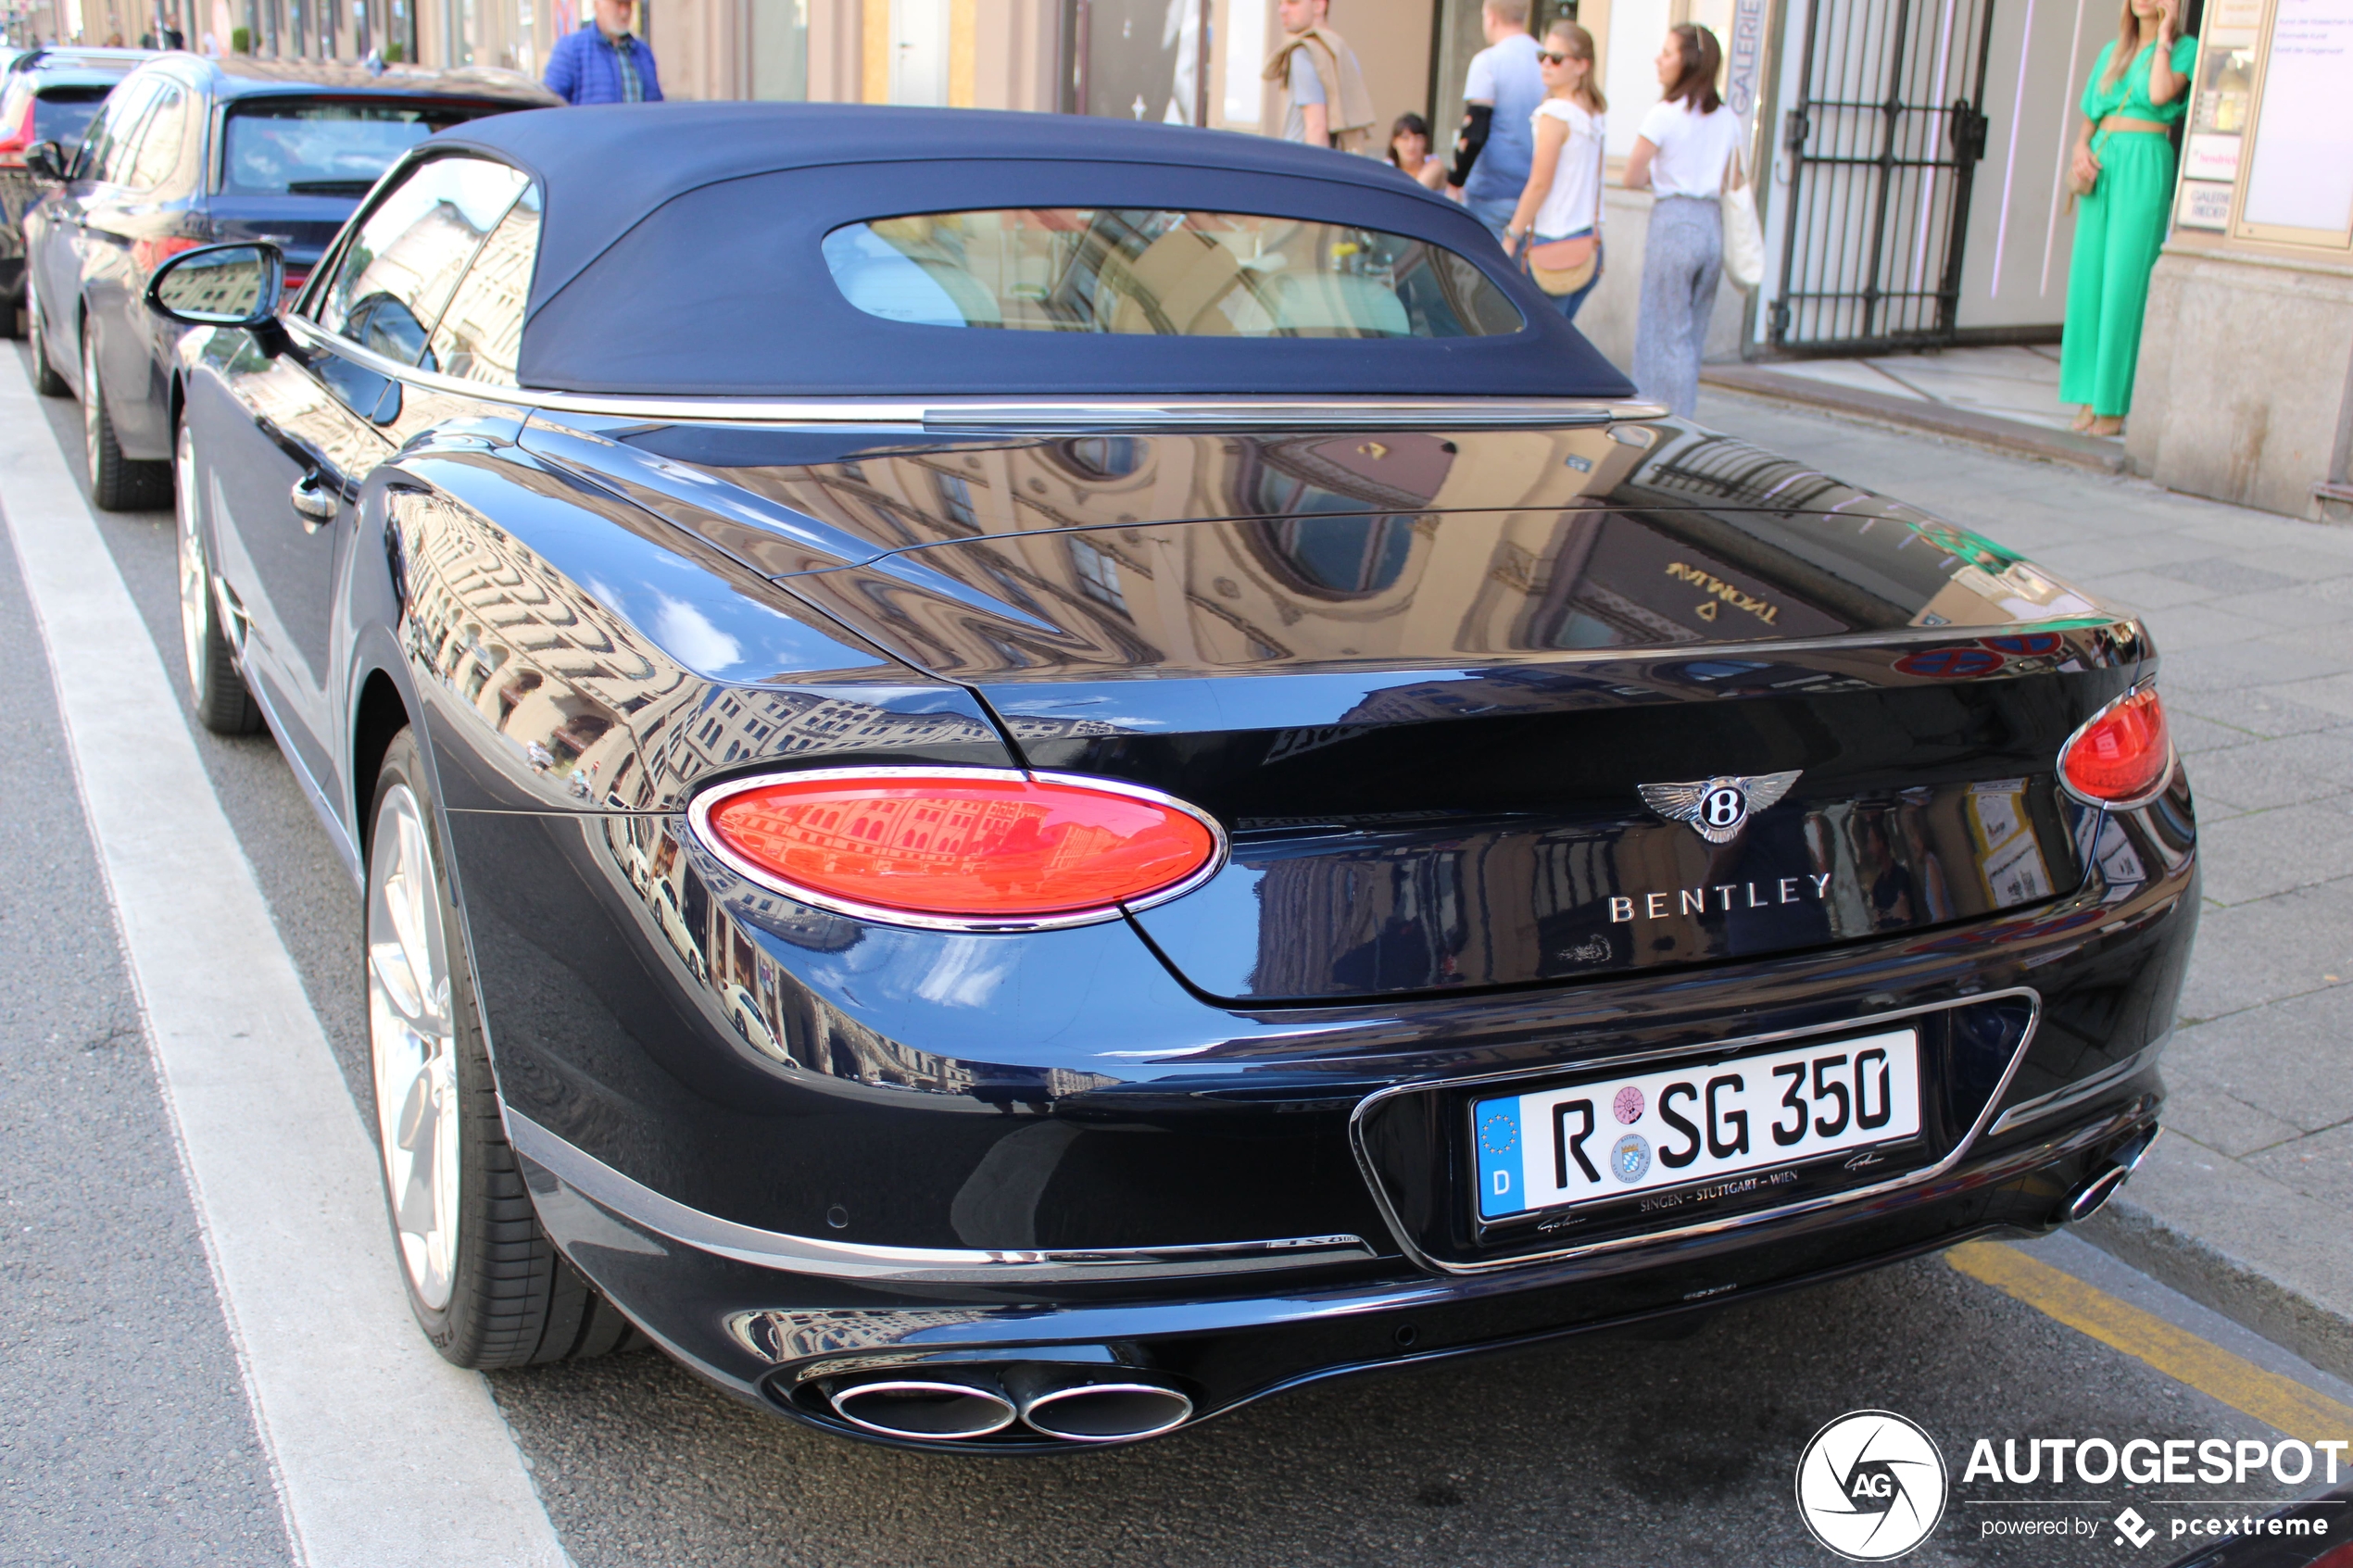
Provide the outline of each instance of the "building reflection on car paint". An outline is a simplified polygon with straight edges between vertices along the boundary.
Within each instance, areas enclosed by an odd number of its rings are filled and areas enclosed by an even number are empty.
[[[967,1097],[1013,1111],[1043,1109],[1049,1102],[1116,1082],[1105,1075],[1056,1067],[1038,1068],[940,1056],[889,1038],[813,996],[791,978],[789,954],[843,956],[869,936],[862,924],[750,884],[691,844],[681,847],[679,819],[614,813],[598,819],[608,866],[620,866],[645,906],[650,925],[673,955],[687,986],[747,1049],[774,1067],[877,1086]],[[959,977],[950,964],[936,978],[935,992],[950,995]],[[963,938],[966,949],[979,951],[988,938]]]
[[[648,804],[670,799],[675,780],[707,777],[749,757],[862,751],[878,744],[920,751],[929,742],[969,742],[970,720],[957,714],[909,715],[817,692],[722,684],[702,679],[514,538],[423,496],[400,496],[409,609],[402,625],[413,669],[431,672],[547,798],[554,792],[606,808],[591,816],[609,872],[640,905],[641,918],[677,960],[680,980],[741,1043],[773,1066],[881,1085],[970,1096],[1015,1110],[1110,1081],[1067,1069],[1032,1069],[936,1056],[887,1038],[793,986],[778,966],[774,943],[805,954],[840,954],[862,939],[859,923],[749,884],[686,840],[683,816]],[[1060,734],[1105,728],[1088,721],[1031,722],[1029,731]]]
[[[624,440],[675,474],[698,470],[866,541],[865,561],[773,573],[777,584],[820,613],[838,595],[906,638],[900,657],[988,689],[998,720],[1037,763],[1134,734],[1097,681],[1070,712],[1007,695],[1066,689],[1055,676],[1115,671],[1179,676],[1228,664],[1319,663],[1342,669],[1326,723],[1281,726],[1265,738],[1265,761],[1297,765],[1390,727],[1461,717],[1655,696],[1863,693],[1891,682],[1881,650],[1850,668],[1835,650],[1763,651],[1875,624],[1991,626],[2093,613],[2070,590],[1959,530],[1736,441],[1666,425],[1477,434],[1479,463],[1461,462],[1464,439],[1426,432],[1307,436],[1114,436],[854,449],[824,463],[713,463],[711,433],[633,432]],[[1231,875],[1247,882],[1246,952],[1223,972],[1190,949],[1177,922],[1189,901],[1222,920],[1216,896],[1178,901],[1146,928],[1193,982],[1220,996],[1332,998],[1611,972],[1633,964],[1787,950],[2028,905],[2058,891],[2066,834],[2027,821],[2032,778],[1826,801],[1750,834],[1740,875],[1721,854],[1697,873],[1673,832],[1633,832],[1625,812],[1552,825],[1406,811],[1353,825],[1364,852],[1332,853],[1329,822],[1239,818]],[[677,963],[682,987],[754,1058],[779,1071],[1029,1105],[1084,1090],[1093,1075],[939,1056],[877,1034],[798,982],[797,969],[855,949],[872,929],[747,884],[691,844],[676,809],[687,785],[740,765],[953,748],[975,738],[968,713],[913,714],[774,680],[712,680],[680,657],[698,633],[668,627],[667,647],[522,543],[442,503],[409,496],[414,543],[407,633],[412,658],[497,735],[542,809],[598,803],[599,859]],[[1826,880],[1818,897],[1729,899],[1707,929],[1641,931],[1601,915],[1624,889],[1751,882],[1756,866]],[[1789,550],[1770,551],[1769,573],[1743,553],[1773,526],[1880,532],[1926,612],[1905,617],[1896,587],[1835,578]],[[1759,651],[1671,657],[1678,645],[1722,641],[1741,623]],[[1557,652],[1632,646],[1643,658],[1562,667]],[[1451,643],[1453,669],[1382,653]],[[2082,654],[2069,644],[2018,665],[2048,668]]]
[[[1265,665],[1381,657],[1385,648],[1426,646],[1435,621],[1456,656],[1528,657],[1547,649],[1821,637],[1873,625],[1990,626],[2095,613],[2066,586],[1967,532],[1724,437],[1660,427],[1481,434],[1478,464],[1460,463],[1458,442],[1429,432],[1304,437],[1100,437],[964,449],[950,446],[789,468],[710,464],[708,472],[828,523],[897,558],[901,576],[865,563],[787,573],[797,593],[883,612],[930,666],[974,679],[1083,655],[1096,665]],[[1680,509],[1710,503],[1742,519],[1887,535],[1890,564],[1938,574],[1942,585],[1926,608],[1895,614],[1896,595],[1815,571],[1778,546],[1730,559],[1745,544],[1731,528],[1692,527]],[[1016,613],[977,620],[960,587]],[[692,463],[659,433],[630,439]],[[1051,608],[1061,638],[1026,622]]]

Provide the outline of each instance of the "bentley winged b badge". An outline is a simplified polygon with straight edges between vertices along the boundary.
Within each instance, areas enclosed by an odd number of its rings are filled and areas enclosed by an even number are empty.
[[[1727,844],[1740,832],[1751,815],[1765,810],[1781,799],[1794,784],[1804,770],[1789,771],[1755,776],[1719,776],[1701,781],[1638,784],[1638,790],[1647,806],[1665,819],[1688,822],[1710,844]]]

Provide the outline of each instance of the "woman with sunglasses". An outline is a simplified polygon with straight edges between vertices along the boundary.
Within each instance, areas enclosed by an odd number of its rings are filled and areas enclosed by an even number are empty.
[[[1547,94],[1531,118],[1535,151],[1529,176],[1503,240],[1507,254],[1518,256],[1525,245],[1525,266],[1564,316],[1570,320],[1599,282],[1602,263],[1600,232],[1606,100],[1593,81],[1594,44],[1589,31],[1565,19],[1552,24],[1538,59]]]

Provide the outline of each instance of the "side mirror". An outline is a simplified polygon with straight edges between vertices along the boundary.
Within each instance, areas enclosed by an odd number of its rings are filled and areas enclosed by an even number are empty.
[[[52,139],[32,143],[24,153],[24,169],[36,179],[52,183],[63,183],[68,178],[66,167],[68,160],[59,144]]]
[[[234,243],[191,249],[170,258],[155,270],[144,295],[147,307],[167,319],[185,325],[258,328],[274,321],[283,293],[283,256],[276,245],[264,243]]]

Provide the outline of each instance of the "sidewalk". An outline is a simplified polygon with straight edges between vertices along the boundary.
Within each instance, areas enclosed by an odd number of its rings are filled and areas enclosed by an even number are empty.
[[[2097,1245],[2339,1376],[2353,1376],[2353,531],[2171,494],[2141,482],[1881,429],[1707,387],[1698,409],[1702,421],[1927,508],[2028,554],[2077,584],[2145,614],[2164,659],[2161,683],[2176,742],[2196,789],[2204,881],[2201,928],[2164,1070],[2171,1089],[2162,1137],[2134,1179],[2081,1234]]]
[[[1703,383],[1931,433],[2000,450],[2109,472],[2126,472],[2128,460],[2123,440],[2078,434],[2070,428],[2077,410],[2058,400],[2058,349],[2055,345],[1959,347],[1926,354],[1903,354],[1856,358],[1784,360],[1763,364],[1712,364],[1703,368]]]

